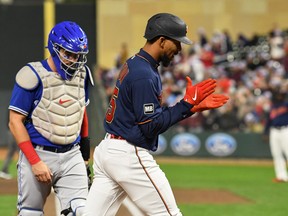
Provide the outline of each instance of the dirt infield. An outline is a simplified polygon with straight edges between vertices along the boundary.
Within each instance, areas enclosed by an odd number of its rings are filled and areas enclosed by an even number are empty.
[[[225,203],[249,203],[250,201],[246,199],[234,194],[229,191],[223,190],[219,190],[191,189],[190,190],[184,189],[179,189],[175,188],[177,189],[173,189],[176,199],[178,203],[186,204],[193,203],[220,203],[218,204]],[[16,179],[6,180],[0,179],[0,183],[1,187],[0,195],[16,195],[17,193],[17,181]]]
[[[174,189],[173,191],[178,204],[187,204],[191,203],[204,204],[222,204],[241,203],[243,204],[248,203],[252,202],[229,191],[221,190],[189,189],[191,190],[183,189]],[[4,180],[0,179],[0,183],[1,187],[0,195],[13,195],[17,194],[17,179],[8,180]],[[44,211],[46,216],[55,216],[55,198],[52,192],[46,203]],[[133,216],[129,212],[125,207],[126,206],[121,206],[116,216]]]

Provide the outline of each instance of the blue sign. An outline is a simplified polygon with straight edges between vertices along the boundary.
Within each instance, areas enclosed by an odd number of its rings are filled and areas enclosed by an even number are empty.
[[[216,133],[207,138],[205,146],[207,150],[210,154],[215,156],[222,157],[231,155],[235,151],[237,147],[237,143],[235,139],[231,136],[225,133]]]
[[[183,133],[173,137],[171,141],[171,148],[173,151],[175,153],[182,156],[189,156],[195,154],[200,148],[200,142],[199,138],[192,134],[188,133]]]

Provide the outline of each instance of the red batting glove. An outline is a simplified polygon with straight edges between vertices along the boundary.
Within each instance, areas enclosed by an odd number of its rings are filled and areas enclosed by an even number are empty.
[[[194,107],[190,110],[195,113],[196,112],[200,112],[206,110],[217,108],[218,108],[224,105],[229,99],[229,97],[222,94],[212,94],[208,96],[202,101],[197,105],[193,106]]]
[[[191,79],[187,76],[186,78],[187,82],[186,88],[186,92],[183,99],[187,102],[193,105],[196,105],[200,103],[203,99],[212,94],[215,90],[216,84],[216,80],[212,79],[208,79],[201,82],[193,86],[192,83]]]

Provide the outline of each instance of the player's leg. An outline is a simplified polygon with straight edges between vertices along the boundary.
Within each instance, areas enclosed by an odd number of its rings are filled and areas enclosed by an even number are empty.
[[[130,172],[126,174],[126,178],[119,179],[119,183],[126,192],[131,199],[145,214],[153,216],[180,216],[182,215],[176,203],[172,190],[168,181],[163,171],[159,167],[156,162],[148,151],[142,148],[135,147],[131,145],[132,147],[129,160]]]
[[[283,156],[283,153],[281,147],[281,139],[283,139],[283,137],[281,137],[281,133],[279,129],[271,128],[270,133],[269,139],[270,143],[270,148],[273,159],[275,174],[277,179],[280,180],[284,180],[286,171],[286,162]]]
[[[126,194],[120,186],[110,176],[110,172],[121,172],[122,167],[117,165],[118,161],[126,158],[120,157],[119,159],[119,155],[109,152],[107,148],[109,145],[105,139],[97,146],[94,152],[94,158],[93,164],[94,178],[93,183],[90,189],[87,199],[85,216],[111,216],[116,214],[123,200],[126,196]],[[115,155],[112,157],[110,156]]]
[[[287,162],[288,164],[288,142],[287,144],[288,136],[288,127],[287,127],[281,130],[281,142],[280,140],[281,149],[283,153],[284,157],[285,156],[284,160],[286,160],[285,163],[285,168],[283,170],[283,179],[284,181],[288,181]]]
[[[17,166],[18,176],[17,174],[18,180],[18,201],[17,206],[20,216],[40,216],[44,215],[43,210],[44,205],[49,194],[51,190],[51,185],[39,183],[34,176],[29,163],[26,159],[22,152],[19,154],[19,158]]]
[[[126,195],[125,191],[115,182],[113,180],[109,179],[103,175],[99,174],[100,175],[96,174],[95,183],[93,182],[92,186],[91,187],[87,198],[85,216],[113,216],[117,213],[120,206]]]
[[[88,196],[88,183],[86,169],[81,153],[77,147],[65,153],[57,154],[59,158],[59,163],[57,163],[53,166],[59,166],[57,167],[59,175],[58,173],[55,177],[54,191],[56,195],[59,200],[61,208],[61,211],[66,210],[66,215],[82,215],[84,210],[87,194]]]
[[[123,199],[122,206],[123,206],[129,211],[131,215],[144,216],[145,216],[144,214],[132,200],[127,196],[124,200]]]

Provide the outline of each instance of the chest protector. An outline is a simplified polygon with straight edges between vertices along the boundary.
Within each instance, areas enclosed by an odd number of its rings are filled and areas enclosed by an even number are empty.
[[[85,93],[84,84],[86,73],[85,68],[78,73],[73,80],[63,80],[56,72],[49,72],[44,68],[40,62],[34,62],[30,64],[38,74],[42,83],[43,89],[42,97],[33,112],[31,117],[35,128],[39,133],[50,141],[56,144],[60,144],[64,145],[73,143],[76,140],[80,133],[83,117],[85,106]]]

